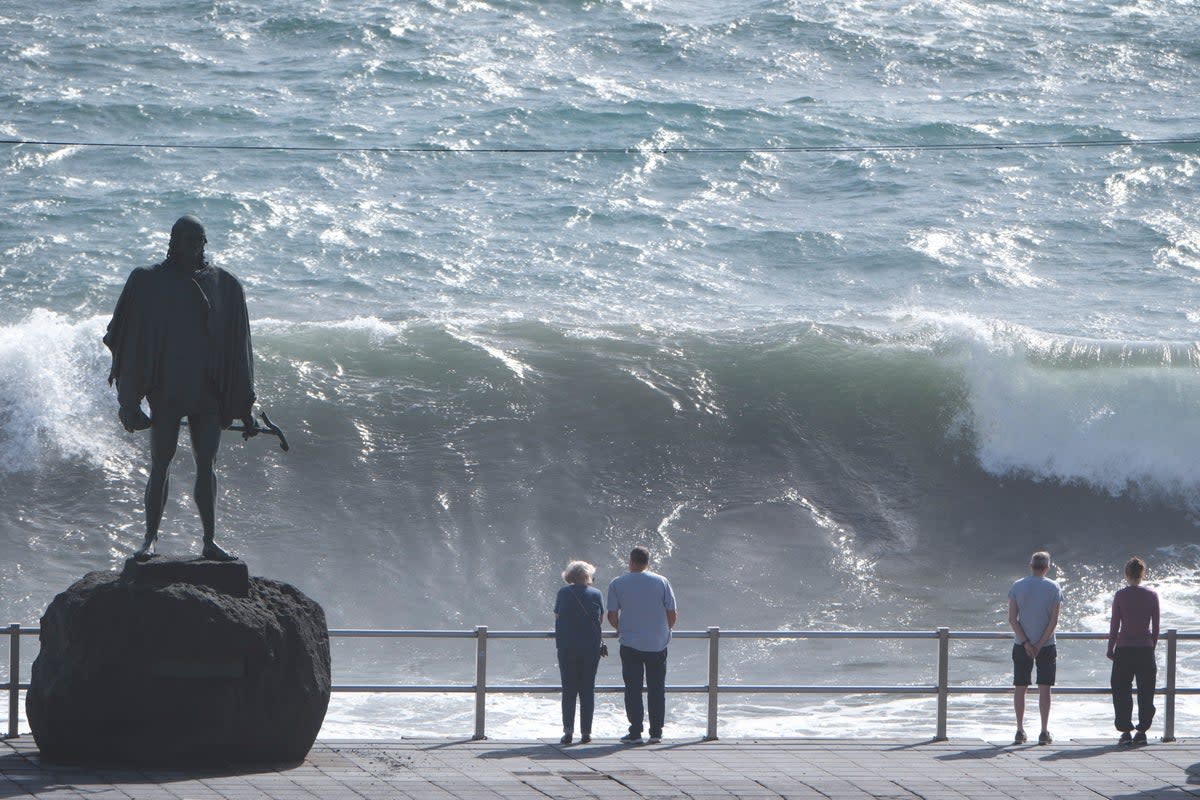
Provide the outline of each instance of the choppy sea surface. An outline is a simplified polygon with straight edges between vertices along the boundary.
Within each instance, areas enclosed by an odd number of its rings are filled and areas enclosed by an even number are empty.
[[[120,430],[101,335],[128,271],[161,260],[172,221],[193,212],[207,224],[211,259],[241,278],[249,297],[261,406],[289,431],[291,453],[229,435],[221,455],[220,538],[258,573],[291,581],[325,606],[331,627],[548,630],[561,567],[575,556],[597,563],[600,588],[620,572],[630,545],[647,543],[677,590],[681,629],[1005,630],[1006,592],[1034,549],[1050,549],[1065,596],[1062,630],[1106,631],[1109,602],[1129,554],[1147,557],[1167,628],[1200,631],[1200,146],[1200,14],[1192,3],[999,1],[802,3],[629,0],[330,2],[9,0],[0,11],[0,583],[7,620],[33,625],[52,596],[88,570],[117,567],[140,540],[146,439]],[[933,643],[729,641],[722,644],[722,679],[733,683],[932,684]],[[723,696],[721,735],[932,735],[932,699],[769,695]],[[323,736],[465,736],[474,722],[469,695],[336,695]],[[335,642],[336,682],[471,683],[470,642]],[[556,736],[556,699],[505,695],[489,701],[489,736]],[[551,683],[558,679],[549,642],[493,642],[490,681]],[[186,447],[176,465],[160,551],[188,554],[200,545]],[[1011,676],[1005,641],[955,643],[950,679],[966,685],[1005,685]],[[1005,696],[953,697],[950,735],[1008,737],[1012,712]],[[1059,735],[1104,735],[1111,726],[1107,697],[1061,698],[1051,726]],[[1060,684],[1106,685],[1102,642],[1060,644]],[[671,647],[669,682],[702,685],[707,661],[701,644],[681,639]],[[703,697],[671,695],[668,736],[703,732]],[[598,707],[597,735],[624,732],[617,696]],[[1182,643],[1179,685],[1200,685],[1200,664]],[[1182,704],[1178,732],[1200,730],[1200,707]],[[619,668],[606,661],[599,682],[619,684]]]

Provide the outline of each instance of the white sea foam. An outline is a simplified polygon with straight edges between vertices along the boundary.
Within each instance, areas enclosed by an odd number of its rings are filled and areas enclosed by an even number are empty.
[[[476,347],[505,366],[509,370],[520,380],[525,380],[533,370],[530,366],[500,347],[488,341],[481,336],[457,327],[447,328],[447,333],[460,341]]]
[[[408,323],[385,321],[373,316],[362,316],[341,320],[318,321],[299,323],[273,318],[256,319],[253,324],[255,332],[283,335],[293,334],[297,331],[310,331],[318,334],[322,331],[342,331],[364,333],[369,337],[369,341],[374,344],[401,339],[409,328]]]
[[[108,355],[101,342],[106,318],[96,317],[76,322],[52,311],[38,310],[16,324],[0,328],[0,472],[32,470],[42,467],[48,454],[56,458],[80,459],[97,466],[114,466],[115,459],[125,448],[114,424],[115,397],[107,392]]]
[[[932,737],[936,729],[936,707],[933,698],[890,697],[879,695],[836,695],[805,700],[770,694],[749,695],[723,692],[718,715],[718,735],[723,739],[782,738],[897,738],[924,740]],[[474,731],[474,709],[469,695],[338,695],[333,698],[319,737],[325,739],[468,738]],[[557,694],[495,695],[487,700],[486,732],[489,738],[500,740],[556,738],[562,733]],[[954,740],[975,738],[998,742],[1011,741],[1013,718],[1011,693],[996,695],[955,695],[949,710],[948,733]],[[1112,735],[1112,708],[1107,696],[1055,697],[1051,728],[1064,738],[1100,738]],[[694,740],[706,734],[707,707],[692,695],[668,694],[667,739],[674,741]],[[627,731],[620,695],[598,695],[592,732],[597,740],[616,739]],[[1177,716],[1184,731],[1200,707],[1194,697],[1177,699]],[[1099,687],[1108,683],[1106,674],[1090,685]],[[1107,666],[1101,651],[1097,664]],[[1004,685],[999,678],[990,685]],[[1160,719],[1163,707],[1158,700]]]
[[[1200,374],[1192,367],[1150,366],[1075,368],[1035,363],[1022,346],[994,341],[973,348],[967,372],[971,424],[981,465],[992,474],[1022,473],[1041,479],[1084,483],[1115,495],[1133,489],[1179,496],[1200,509]]]
[[[1032,267],[1042,239],[1031,229],[1023,226],[1011,226],[998,231],[971,232],[943,229],[926,230],[913,235],[909,245],[916,251],[954,267],[970,266],[973,281],[988,282],[1011,288],[1036,288],[1047,284],[1046,279],[1040,277]]]
[[[1108,343],[1049,335],[1024,327],[986,321],[972,316],[917,312],[912,317],[932,325],[935,336],[962,370],[966,393],[956,432],[971,436],[980,465],[995,476],[1018,474],[1038,480],[1083,484],[1116,496],[1128,492],[1173,497],[1200,511],[1200,374],[1191,345]]]

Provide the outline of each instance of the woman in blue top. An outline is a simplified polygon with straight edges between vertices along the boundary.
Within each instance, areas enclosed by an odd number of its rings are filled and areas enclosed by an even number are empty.
[[[590,585],[596,568],[585,561],[571,561],[561,575],[567,584],[558,591],[555,604],[555,638],[562,685],[562,715],[564,735],[560,740],[562,744],[571,744],[573,740],[576,696],[579,700],[581,743],[590,743],[594,707],[595,681],[600,655],[603,602],[601,593]]]

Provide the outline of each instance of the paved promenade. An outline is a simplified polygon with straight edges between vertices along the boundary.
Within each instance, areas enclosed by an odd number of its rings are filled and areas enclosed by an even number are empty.
[[[869,798],[988,799],[1100,798],[1181,800],[1200,796],[1200,742],[1155,743],[1135,750],[1118,749],[1108,740],[1066,741],[1047,746],[1002,746],[971,739],[940,743],[880,740],[753,740],[706,742],[687,740],[631,747],[608,741],[565,747],[543,741],[481,741],[319,742],[304,763],[288,767],[201,771],[99,769],[41,764],[30,736],[0,742],[0,798],[20,797],[163,800],[188,797],[195,800],[412,798],[438,800],[686,798],[710,800],[725,798],[827,798],[845,800]]]

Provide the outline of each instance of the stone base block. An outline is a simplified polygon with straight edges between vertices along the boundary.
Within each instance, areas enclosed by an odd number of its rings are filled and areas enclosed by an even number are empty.
[[[303,759],[319,732],[329,700],[331,683],[328,633],[323,609],[291,585],[249,575],[241,562],[174,561],[156,558],[145,563],[127,562],[124,572],[91,572],[55,598],[41,619],[41,650],[34,664],[25,708],[41,756],[51,761],[153,765],[215,766],[240,762],[295,762]]]

